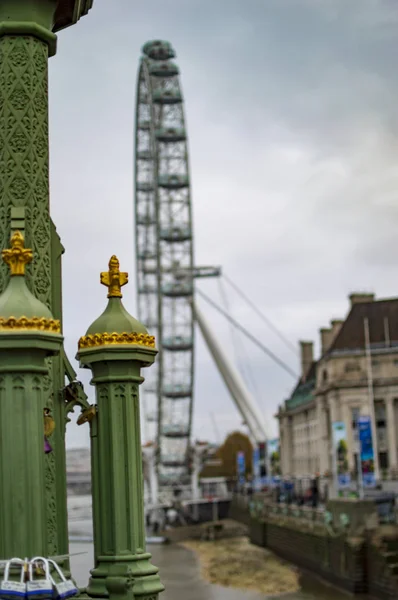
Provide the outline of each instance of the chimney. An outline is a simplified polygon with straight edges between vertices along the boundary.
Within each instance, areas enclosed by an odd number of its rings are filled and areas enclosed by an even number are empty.
[[[301,372],[302,380],[306,380],[305,379],[309,371],[313,361],[313,342],[304,341],[300,341],[301,355]]]
[[[340,320],[336,319],[331,321],[332,335],[333,341],[335,340],[341,328],[344,323],[344,320]]]
[[[325,354],[331,345],[333,340],[333,332],[332,328],[328,329],[329,328],[322,328],[321,330],[320,328],[321,344],[321,351],[322,355]]]
[[[353,292],[349,297],[351,308],[356,304],[363,303],[371,302],[375,301],[375,295],[372,293],[361,293]]]

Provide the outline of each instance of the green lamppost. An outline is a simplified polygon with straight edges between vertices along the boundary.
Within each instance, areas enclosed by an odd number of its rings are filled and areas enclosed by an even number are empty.
[[[90,326],[85,335],[79,341],[78,359],[82,367],[90,368],[93,374],[92,383],[96,389],[97,411],[86,414],[90,422],[91,434],[92,480],[95,564],[87,590],[89,596],[100,597],[139,598],[143,600],[156,600],[157,596],[164,588],[160,581],[157,568],[150,563],[151,555],[145,551],[145,528],[143,498],[143,480],[140,424],[139,385],[144,381],[140,368],[152,365],[157,354],[154,337],[149,335],[144,326],[127,312],[122,303],[121,287],[129,281],[127,273],[120,272],[118,259],[113,255],[109,263],[109,271],[101,274],[101,283],[108,288],[108,304],[102,315]]]
[[[46,408],[45,381],[48,374],[46,359],[59,353],[63,340],[60,330],[60,321],[53,318],[49,309],[29,291],[25,279],[25,266],[32,261],[32,250],[25,248],[22,234],[17,231],[12,236],[10,249],[2,250],[3,263],[9,268],[10,278],[6,289],[0,296],[0,554],[1,558],[43,556],[48,556],[46,503],[44,481],[44,412]]]
[[[33,249],[35,260],[26,270],[26,284],[35,297],[43,303],[62,324],[61,257],[64,251],[49,212],[49,146],[48,123],[48,58],[56,53],[57,31],[74,24],[91,9],[94,0],[0,0],[0,250],[7,245],[12,229],[22,231],[27,246]],[[47,513],[47,537],[49,554],[66,554],[68,550],[66,499],[65,452],[64,440],[66,411],[62,391],[65,386],[65,372],[72,381],[75,375],[62,350],[58,356],[47,360],[48,373],[45,384],[46,405],[55,424],[55,430],[50,442],[54,451],[46,456],[41,484],[45,489]],[[5,289],[9,276],[6,265],[0,263],[0,293]]]

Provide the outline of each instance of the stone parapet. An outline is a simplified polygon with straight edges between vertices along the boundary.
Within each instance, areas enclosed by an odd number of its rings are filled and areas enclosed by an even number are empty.
[[[251,517],[249,521],[249,535],[251,543],[267,548],[286,560],[321,577],[334,585],[355,595],[369,594],[379,600],[395,600],[398,596],[398,527],[394,525],[388,526],[380,526],[374,531],[362,529],[362,535],[354,535],[342,527],[337,530],[333,524],[311,523],[290,514],[284,514],[269,510],[262,518]],[[373,513],[364,504],[359,511],[366,520]],[[335,507],[336,524],[340,521],[339,507]]]
[[[342,521],[346,520],[347,524],[347,533],[350,535],[363,535],[368,531],[375,531],[378,527],[378,516],[376,504],[372,499],[364,499],[360,500],[353,498],[339,498],[328,501],[327,509],[332,518],[332,526],[337,527],[341,526]]]

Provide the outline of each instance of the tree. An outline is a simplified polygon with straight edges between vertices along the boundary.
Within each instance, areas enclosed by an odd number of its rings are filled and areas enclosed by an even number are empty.
[[[249,438],[243,433],[237,431],[228,435],[223,443],[216,452],[215,457],[221,461],[221,465],[205,465],[201,473],[200,477],[220,477],[233,478],[237,476],[237,452],[243,452],[245,456],[246,476],[252,475],[252,460],[253,448]]]

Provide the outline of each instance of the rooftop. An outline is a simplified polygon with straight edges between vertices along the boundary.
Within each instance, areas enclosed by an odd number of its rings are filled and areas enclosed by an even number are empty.
[[[371,295],[357,295],[361,299],[353,303],[349,312],[334,340],[326,352],[325,356],[342,353],[363,352],[365,348],[365,319],[368,319],[369,327],[369,342],[372,350],[387,349],[398,349],[398,298],[379,300],[373,300]],[[313,361],[305,379],[300,377],[290,396],[285,402],[285,410],[292,410],[310,403],[314,398],[313,394],[316,382],[316,372],[318,363]]]
[[[364,319],[368,318],[369,326],[369,338],[371,347],[383,347],[396,346],[398,341],[398,298],[389,299],[358,303],[353,305],[345,321],[327,353],[328,354],[335,352],[359,349],[365,348],[365,336]]]
[[[291,410],[303,405],[309,403],[313,400],[313,391],[315,387],[316,373],[316,368],[317,364],[314,360],[309,370],[305,379],[301,377],[300,378],[290,397],[285,401],[285,406],[287,410]]]

